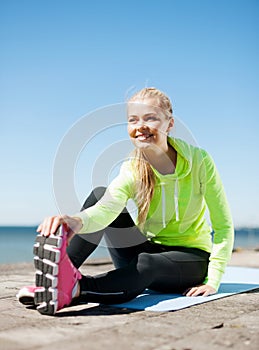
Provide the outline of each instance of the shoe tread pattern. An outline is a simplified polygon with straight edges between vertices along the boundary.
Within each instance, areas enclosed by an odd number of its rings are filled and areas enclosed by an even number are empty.
[[[34,263],[36,270],[35,280],[36,286],[45,288],[41,291],[36,291],[34,298],[35,304],[40,305],[36,308],[41,314],[48,315],[54,315],[56,311],[55,305],[57,302],[57,289],[55,289],[57,285],[57,278],[56,278],[58,271],[58,265],[60,253],[58,249],[61,245],[61,237],[46,237],[39,235],[37,235],[33,249],[34,256]]]

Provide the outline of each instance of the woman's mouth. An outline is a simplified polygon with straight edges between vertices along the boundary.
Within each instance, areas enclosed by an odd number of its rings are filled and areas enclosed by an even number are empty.
[[[152,137],[154,135],[152,134],[139,134],[134,137],[140,141],[144,141]]]

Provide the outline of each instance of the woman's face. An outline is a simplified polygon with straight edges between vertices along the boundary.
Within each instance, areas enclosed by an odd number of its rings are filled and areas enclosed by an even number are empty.
[[[161,108],[158,107],[153,99],[141,99],[133,102],[129,102],[127,110],[128,128],[128,133],[134,145],[138,148],[158,147],[162,149],[167,146],[167,136],[168,132],[173,126],[173,118],[168,118],[164,113]]]

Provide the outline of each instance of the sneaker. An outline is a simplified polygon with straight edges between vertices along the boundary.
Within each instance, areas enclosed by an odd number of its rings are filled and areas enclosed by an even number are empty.
[[[32,286],[24,286],[24,287],[20,289],[16,296],[19,302],[27,306],[34,306],[36,307],[35,301],[34,300],[35,292],[40,291],[38,292],[42,291],[42,287]]]
[[[81,274],[74,266],[66,253],[67,243],[67,230],[66,225],[61,225],[57,233],[48,237],[37,235],[34,247],[34,263],[36,270],[36,286],[44,288],[35,292],[34,301],[37,306],[37,310],[42,314],[49,315],[54,315],[59,310],[71,304],[77,287],[78,281],[82,278]]]

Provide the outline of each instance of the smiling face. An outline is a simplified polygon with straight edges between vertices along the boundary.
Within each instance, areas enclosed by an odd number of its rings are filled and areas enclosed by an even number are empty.
[[[165,150],[167,146],[167,135],[169,131],[173,126],[173,119],[166,116],[162,109],[158,107],[157,102],[153,99],[147,98],[146,99],[136,100],[128,103],[127,115],[128,123],[128,132],[131,139],[134,145],[138,148],[149,148],[154,146],[158,147],[162,150]]]

